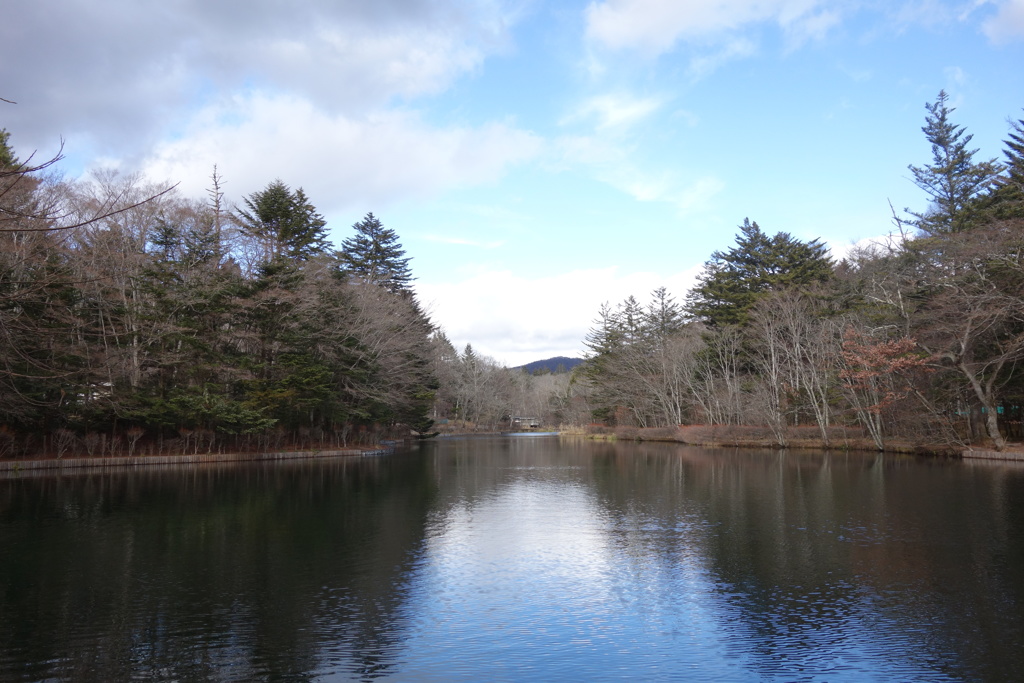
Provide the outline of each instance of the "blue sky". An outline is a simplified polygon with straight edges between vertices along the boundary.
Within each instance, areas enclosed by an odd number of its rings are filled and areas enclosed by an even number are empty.
[[[549,3],[527,0],[379,0],[373,3],[312,0],[303,3],[178,0],[154,7],[131,0],[22,2],[0,27],[0,98],[0,126],[7,128],[19,153],[51,151],[63,136],[68,174],[76,175],[101,165],[178,183],[185,194],[202,196],[215,163],[234,202],[276,178],[303,188],[328,219],[336,244],[368,210],[399,234],[414,268],[420,298],[451,339],[513,365],[554,355],[576,355],[600,304],[666,286],[680,301],[710,253],[731,245],[738,225],[748,216],[769,232],[784,230],[804,239],[823,238],[839,256],[855,242],[878,237],[890,229],[890,207],[924,209],[925,197],[908,181],[907,165],[927,163],[930,150],[920,130],[928,103],[944,88],[984,158],[1000,156],[1008,118],[1024,118],[1024,0],[821,1],[817,0],[601,0]]]

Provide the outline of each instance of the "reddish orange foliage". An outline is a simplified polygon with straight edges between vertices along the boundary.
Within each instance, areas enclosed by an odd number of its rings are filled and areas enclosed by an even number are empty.
[[[918,349],[916,341],[910,337],[881,341],[876,341],[852,328],[847,328],[844,336],[842,356],[847,368],[839,374],[853,389],[868,393],[876,401],[866,409],[876,414],[886,407],[909,394],[909,372],[916,370],[931,371],[926,367],[927,359]],[[897,389],[895,378],[900,378],[902,389]]]

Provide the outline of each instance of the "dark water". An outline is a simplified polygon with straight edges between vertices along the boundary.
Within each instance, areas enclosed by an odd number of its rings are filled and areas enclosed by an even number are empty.
[[[418,452],[386,457],[214,468],[150,470],[0,481],[0,680],[369,680],[998,681],[1024,678],[1024,467],[864,455],[702,450],[665,445],[607,444],[526,437],[452,440],[426,444]]]

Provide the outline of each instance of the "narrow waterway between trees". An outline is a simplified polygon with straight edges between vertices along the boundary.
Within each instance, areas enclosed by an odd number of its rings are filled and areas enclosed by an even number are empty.
[[[708,449],[653,443],[600,443],[546,436],[446,438],[391,456],[276,463],[102,471],[60,476],[24,475],[0,481],[0,680],[419,680],[998,681],[1024,672],[1024,465],[870,454]]]

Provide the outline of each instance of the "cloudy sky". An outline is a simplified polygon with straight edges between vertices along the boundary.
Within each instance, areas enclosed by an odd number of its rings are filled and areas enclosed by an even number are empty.
[[[65,140],[64,174],[77,176],[98,165],[143,172],[156,181],[174,181],[188,194],[202,197],[215,163],[234,202],[277,178],[304,190],[328,220],[336,244],[368,210],[397,232],[412,262],[420,298],[450,337],[511,365],[556,355],[576,355],[601,302],[648,294],[663,284],[680,300],[712,251],[731,246],[738,225],[748,216],[769,232],[784,230],[804,239],[822,237],[839,255],[851,244],[889,231],[890,207],[922,209],[926,201],[908,179],[907,165],[927,163],[930,150],[921,133],[926,104],[945,88],[983,157],[1000,156],[1008,118],[1024,119],[1024,0],[302,0],[164,0],[50,0],[16,3],[0,25],[0,98],[0,120],[19,155],[51,153]]]

